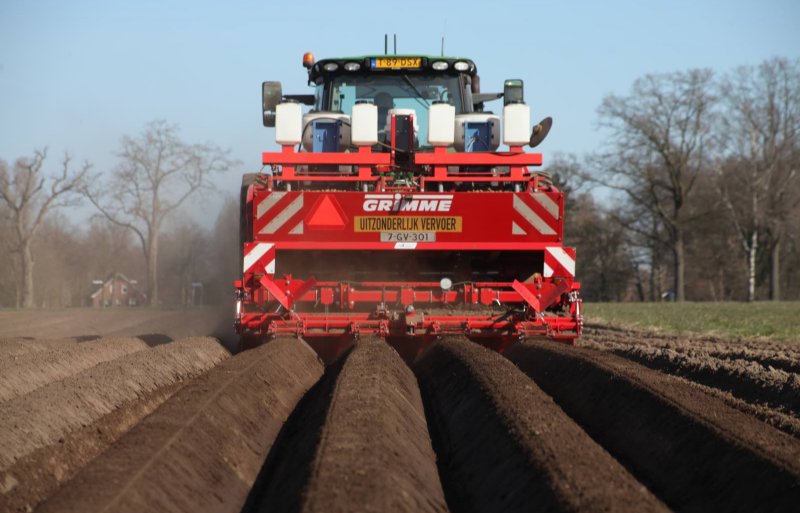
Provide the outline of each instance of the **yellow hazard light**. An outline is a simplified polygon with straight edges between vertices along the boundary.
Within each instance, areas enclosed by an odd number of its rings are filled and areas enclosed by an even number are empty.
[[[306,52],[303,56],[303,66],[307,68],[309,68],[313,66],[315,61],[314,56],[312,52]]]

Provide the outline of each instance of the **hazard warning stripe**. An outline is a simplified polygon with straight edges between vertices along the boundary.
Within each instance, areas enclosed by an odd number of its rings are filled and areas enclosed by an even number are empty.
[[[283,234],[302,235],[304,227],[300,224],[303,216],[304,196],[302,192],[271,192],[261,198],[255,208],[254,232],[258,234],[272,235]]]
[[[267,225],[258,232],[261,234],[273,234],[286,223],[303,208],[303,195],[301,194],[293,201],[281,212],[270,220]]]
[[[539,192],[519,193],[513,196],[514,218],[511,223],[511,235],[521,235],[538,234],[547,236],[557,234],[559,229],[560,211],[559,204],[546,193]]]
[[[559,205],[546,193],[540,193],[531,193],[531,197],[541,205],[544,207],[553,218],[555,221],[560,219]]]
[[[275,270],[275,252],[273,243],[264,243],[258,242],[256,243],[245,243],[244,249],[243,268],[243,273],[259,273],[274,274]]]
[[[543,277],[575,277],[575,249],[554,246],[545,248]]]
[[[286,196],[287,192],[272,192],[267,196],[259,203],[257,207],[256,218],[260,218],[276,205],[278,202]]]
[[[513,198],[513,207],[530,225],[543,235],[556,235],[556,230],[552,227],[525,202],[519,195],[515,194]]]

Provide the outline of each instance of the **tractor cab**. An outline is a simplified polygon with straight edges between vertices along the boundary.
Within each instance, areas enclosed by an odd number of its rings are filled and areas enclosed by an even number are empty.
[[[457,57],[409,56],[369,56],[324,59],[315,62],[312,54],[306,53],[303,62],[308,71],[308,84],[314,88],[314,94],[300,95],[283,95],[280,82],[263,82],[263,113],[265,126],[275,126],[277,105],[281,102],[294,102],[308,106],[310,110],[303,115],[301,130],[302,147],[305,151],[318,152],[346,151],[352,147],[351,132],[354,111],[358,105],[373,105],[377,110],[377,140],[373,150],[386,152],[399,146],[415,152],[432,152],[439,138],[432,138],[431,113],[434,108],[453,116],[449,123],[455,130],[452,146],[458,151],[496,151],[500,144],[500,117],[484,110],[484,102],[505,98],[505,104],[523,104],[522,80],[506,80],[503,93],[481,93],[477,67],[471,59]],[[392,142],[399,129],[401,142]],[[530,130],[525,119],[523,131]]]
[[[413,115],[416,147],[428,147],[429,109],[434,104],[448,104],[454,108],[456,115],[473,112],[471,83],[477,67],[467,59],[392,56],[388,57],[365,57],[358,59],[327,59],[314,64],[310,69],[309,81],[315,88],[313,110],[320,112],[340,112],[351,116],[354,105],[361,102],[374,104],[378,110],[378,129],[385,141],[391,128],[391,114]]]

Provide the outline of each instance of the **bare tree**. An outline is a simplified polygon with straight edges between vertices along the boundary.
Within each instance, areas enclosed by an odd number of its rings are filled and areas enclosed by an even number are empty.
[[[83,257],[83,263],[87,274],[87,281],[102,279],[121,271],[129,277],[144,276],[144,263],[138,252],[138,244],[132,232],[128,229],[115,224],[111,222],[100,214],[91,219],[85,233],[78,243],[85,247],[104,248]]]
[[[12,244],[12,252],[18,255],[21,281],[19,288],[22,294],[18,295],[17,307],[29,308],[34,306],[34,261],[31,247],[46,216],[54,209],[77,204],[80,200],[79,191],[91,166],[87,161],[77,170],[70,169],[71,159],[68,154],[63,157],[61,173],[49,178],[44,175],[42,168],[47,156],[47,149],[35,152],[33,158],[19,158],[10,170],[5,162],[0,161],[0,198],[5,203],[10,220],[14,227],[14,238]]]
[[[646,203],[631,202],[627,196],[623,196],[613,207],[609,208],[606,216],[610,230],[615,226],[621,227],[627,234],[624,240],[628,247],[631,263],[635,270],[635,276],[638,281],[637,286],[640,300],[644,300],[646,288],[647,296],[650,301],[659,301],[669,296],[669,286],[665,284],[664,273],[667,264],[664,252],[669,250],[668,242],[669,238],[658,216],[649,207]],[[647,283],[646,287],[642,279],[642,273],[646,273]]]
[[[699,173],[706,167],[707,163],[715,100],[712,87],[713,76],[711,70],[691,70],[686,72],[646,76],[635,81],[630,95],[624,97],[613,95],[606,96],[599,109],[600,125],[611,130],[611,151],[604,156],[606,185],[623,192],[633,204],[646,209],[662,225],[673,259],[673,283],[676,301],[685,300],[685,232],[693,217],[685,207]]]
[[[146,267],[148,297],[151,304],[158,304],[158,267],[159,237],[165,220],[179,208],[192,195],[209,186],[209,175],[226,170],[235,163],[227,158],[228,153],[211,144],[189,144],[179,139],[177,127],[162,120],[150,122],[137,138],[124,136],[118,157],[122,160],[109,179],[97,187],[85,189],[86,195],[99,211],[113,223],[127,228],[135,234],[140,244]]]
[[[551,180],[555,186],[565,194],[565,219],[569,219],[570,215],[576,208],[576,198],[581,194],[589,192],[591,183],[589,179],[584,165],[575,154],[556,152],[548,161],[548,165],[543,171],[550,176]]]
[[[585,299],[592,301],[619,301],[628,298],[635,276],[635,266],[629,249],[628,232],[620,225],[611,221],[606,210],[597,205],[590,194],[584,193],[575,196],[573,200],[574,207],[571,217],[565,217],[570,244],[576,247],[578,254],[578,275],[582,285],[582,294]]]
[[[566,241],[575,246],[578,256],[578,275],[582,284],[582,295],[588,300],[608,301],[613,300],[619,301],[625,298],[634,277],[634,269],[628,246],[627,235],[619,224],[609,222],[609,213],[597,204],[589,191],[592,182],[586,179],[588,175],[582,162],[573,154],[556,153],[549,161],[548,167],[544,170],[550,175],[553,184],[565,193],[564,214],[565,224],[564,229]]]
[[[757,259],[761,241],[765,239],[770,256],[770,298],[777,301],[780,297],[781,248],[786,232],[786,222],[796,213],[800,199],[800,178],[796,156],[800,150],[800,60],[790,61],[784,58],[777,58],[763,62],[759,67],[741,67],[724,79],[721,89],[725,107],[722,120],[722,138],[726,146],[726,158],[717,168],[720,194],[739,236],[741,247],[747,256],[748,276],[748,300],[755,300]]]
[[[14,225],[9,214],[10,210],[4,202],[0,202],[0,306],[19,306],[21,303],[19,260],[14,252],[15,246],[13,241],[15,237],[15,232]]]
[[[169,224],[173,226],[168,231],[162,243],[162,279],[172,293],[172,299],[176,304],[193,306],[192,297],[193,283],[204,280],[204,278],[214,274],[209,264],[209,256],[212,250],[209,231],[204,229],[188,216],[175,217]]]
[[[204,287],[204,296],[206,301],[217,304],[227,304],[230,297],[231,285],[240,273],[241,266],[239,258],[239,213],[240,207],[238,198],[229,196],[225,200],[212,231],[210,235],[210,242],[209,247],[210,251],[209,260],[213,273],[206,277]]]

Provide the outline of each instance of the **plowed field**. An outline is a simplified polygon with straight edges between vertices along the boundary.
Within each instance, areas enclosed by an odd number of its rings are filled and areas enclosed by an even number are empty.
[[[501,355],[460,337],[440,339],[413,362],[406,362],[382,339],[363,337],[327,367],[304,341],[286,337],[234,355],[228,317],[212,311],[66,311],[56,312],[0,312],[0,511],[106,512],[169,511],[231,512],[530,511],[609,512],[796,511],[800,502],[800,349],[797,345],[678,337],[593,327],[575,348],[546,341],[522,341]]]

